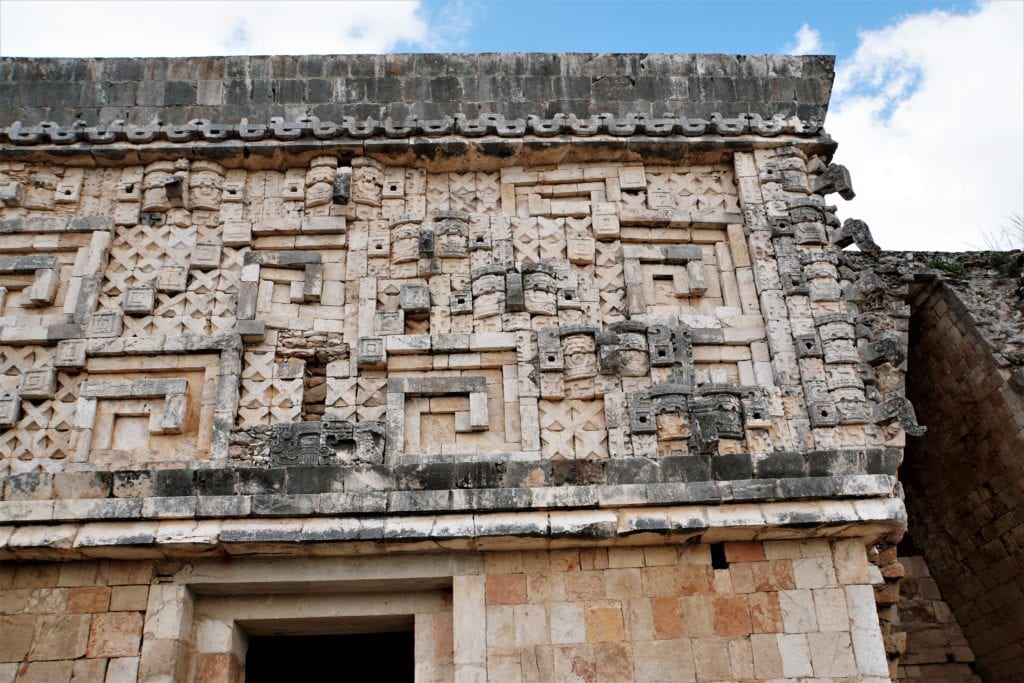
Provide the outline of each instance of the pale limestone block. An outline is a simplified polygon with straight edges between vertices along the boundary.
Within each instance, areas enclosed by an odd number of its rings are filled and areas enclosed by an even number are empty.
[[[430,352],[431,344],[431,339],[430,335],[415,335],[391,334],[384,337],[385,343],[385,349],[388,354],[422,354]]]
[[[830,556],[793,559],[793,571],[797,587],[802,589],[831,587],[837,585],[834,567]]]
[[[80,396],[77,401],[75,410],[74,427],[77,429],[91,429],[95,421],[97,404],[97,399]]]
[[[231,221],[226,221],[221,232],[221,241],[225,247],[247,247],[251,245],[253,240],[253,232],[252,223],[247,220],[233,220]]]
[[[191,600],[187,587],[176,584],[155,584],[150,587],[149,599],[143,631],[145,639],[172,640],[186,637],[185,625],[191,618]]]
[[[132,202],[118,202],[114,207],[114,213],[113,220],[115,225],[120,226],[134,226],[140,223],[140,205]]]
[[[741,306],[744,313],[750,315],[760,315],[760,308],[757,290],[754,282],[754,278],[752,269],[748,267],[736,269],[736,278],[739,289],[739,294]]]
[[[593,217],[593,232],[596,239],[605,241],[616,240],[620,237],[620,225],[619,216],[614,213],[596,213]]]
[[[52,304],[57,291],[59,280],[56,269],[50,268],[44,268],[35,271],[35,278],[31,286],[26,290],[24,295],[28,302],[35,306],[44,306]]]
[[[123,321],[121,312],[105,311],[98,313],[94,313],[88,317],[86,325],[86,336],[90,338],[109,337],[116,337],[120,335],[122,331]]]
[[[729,593],[739,592],[734,589],[729,569],[718,569],[714,571],[714,592],[718,594],[731,594]]]
[[[813,676],[814,672],[810,656],[807,636],[802,634],[777,634],[777,639],[779,652],[782,665],[783,675],[788,678],[793,678]]]
[[[219,619],[208,619],[200,619],[194,626],[196,637],[194,643],[197,653],[216,653],[229,652],[232,647],[233,628],[231,622]]]
[[[730,253],[733,263],[736,268],[748,267],[751,265],[744,228],[742,225],[732,224],[726,227]]]
[[[162,292],[173,293],[183,292],[187,289],[188,275],[188,269],[182,266],[173,265],[165,266],[161,269],[157,284],[157,290]]]
[[[682,612],[686,617],[686,626],[688,635],[695,636],[708,636],[714,634],[714,618],[711,600],[708,596],[699,595],[695,596],[680,596],[680,603]],[[684,557],[684,562],[694,559]]]
[[[858,671],[861,676],[877,676],[888,677],[889,672],[884,643],[876,621],[876,626],[871,629],[852,628],[850,634]]]
[[[480,664],[457,664],[455,666],[455,683],[487,683],[488,679],[488,664],[484,663]],[[510,676],[498,679],[502,680],[513,680]]]
[[[684,683],[696,680],[693,648],[689,639],[679,640],[660,640],[636,642],[633,646],[635,680],[653,683]]]
[[[82,293],[82,289],[83,277],[74,274],[66,283],[66,292],[62,312],[66,315],[74,315],[78,308],[79,298]],[[4,303],[7,292],[6,288],[0,288],[0,306]]]
[[[104,683],[135,683],[138,677],[139,661],[140,657],[121,657],[108,660]]]
[[[485,575],[453,576],[452,583],[454,658],[456,665],[465,664],[481,664],[486,662],[487,647],[486,634]]]
[[[499,650],[515,647],[515,613],[512,605],[491,605],[486,608],[487,624],[487,647],[492,649]]]
[[[722,292],[723,301],[726,307],[734,308],[742,310],[739,292],[739,286],[734,272],[730,270],[720,272],[720,284]],[[721,318],[723,312],[716,311]]]
[[[122,308],[125,315],[140,316],[147,316],[152,314],[155,306],[155,290],[148,286],[146,287],[130,287],[126,290]]]
[[[845,586],[847,607],[852,627],[864,630],[878,630],[878,618],[873,589],[870,585]]]
[[[524,396],[520,400],[520,418],[521,438],[522,450],[534,452],[540,451],[540,434],[537,398],[528,398]]]
[[[771,679],[783,677],[783,666],[776,634],[755,634],[750,636],[755,676],[760,679]]]
[[[855,677],[858,673],[858,668],[856,663],[849,632],[834,632],[832,633],[809,633],[807,637],[813,663],[814,675],[820,678],[845,677]]]
[[[799,541],[793,541],[785,540],[783,541],[765,541],[764,546],[765,557],[767,560],[790,559],[798,559],[802,557],[801,547]]]
[[[550,639],[545,606],[541,604],[523,604],[514,606],[515,630],[515,644],[519,647],[525,647],[535,645],[543,645],[548,643]]]
[[[644,168],[643,166],[619,166],[618,171],[619,189],[628,191],[639,190],[647,189],[647,180]]]
[[[288,300],[292,303],[301,304],[305,301],[304,290],[304,282],[300,281],[293,281],[289,283],[288,294]]]
[[[785,633],[805,633],[818,630],[816,614],[813,596],[810,590],[784,590],[778,592],[780,611],[783,621]]]
[[[22,399],[37,400],[45,400],[53,397],[57,385],[55,368],[44,368],[40,369],[29,369],[22,372],[18,393]]]
[[[812,590],[818,627],[822,632],[847,631],[850,627],[846,604],[845,593],[842,588],[825,588]]]
[[[518,399],[519,393],[518,365],[510,364],[502,366],[502,375],[503,401],[507,403],[513,402]]]
[[[839,540],[833,543],[834,564],[836,572],[836,577],[838,585],[865,584],[870,582],[865,544],[861,539],[854,538]]]
[[[656,636],[650,598],[622,600],[622,606],[626,638],[631,641],[655,640]],[[676,563],[674,558],[672,564]]]
[[[475,392],[469,394],[469,405],[470,407],[468,417],[470,430],[485,430],[489,427],[488,417],[489,419],[487,394],[482,392]]]
[[[586,642],[586,624],[583,606],[581,603],[554,603],[549,606],[550,614],[550,639],[552,644],[561,644],[582,643]]]
[[[520,682],[524,680],[524,673],[527,669],[522,660],[528,658],[532,659],[534,652],[534,648],[529,648],[522,655],[517,651],[500,654],[496,653],[489,656],[487,666],[487,681],[507,681]],[[534,674],[525,676],[525,680],[551,680],[548,675]],[[424,679],[417,678],[417,680],[428,680]],[[545,670],[550,671],[550,667]]]
[[[499,351],[508,350],[513,350],[517,348],[516,334],[511,332],[484,332],[469,335],[469,350],[477,352]]]
[[[739,680],[747,680],[755,677],[752,647],[750,641],[745,639],[729,639],[728,644],[729,654],[732,676]]]

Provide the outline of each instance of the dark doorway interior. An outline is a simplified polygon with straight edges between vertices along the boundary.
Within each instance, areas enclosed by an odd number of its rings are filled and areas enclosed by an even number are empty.
[[[364,682],[399,683],[414,680],[414,649],[413,632],[364,633],[347,635],[284,636],[250,636],[245,665],[245,679],[247,683],[256,683],[288,681],[319,682]]]

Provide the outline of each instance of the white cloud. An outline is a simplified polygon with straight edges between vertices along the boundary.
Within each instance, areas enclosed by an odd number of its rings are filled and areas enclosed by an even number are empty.
[[[882,248],[916,250],[960,250],[986,247],[985,232],[996,233],[1010,222],[1008,216],[1024,212],[1024,2],[993,2],[980,5],[969,14],[959,15],[943,11],[908,16],[883,29],[859,34],[860,44],[853,56],[838,65],[832,108],[825,126],[841,145],[835,159],[850,169],[858,198],[840,207],[840,214],[866,220]]]
[[[785,49],[786,54],[798,55],[819,54],[823,51],[823,45],[821,34],[815,29],[805,22],[798,30],[794,36],[795,42]]]
[[[53,57],[175,56],[292,54],[379,53],[411,48],[441,50],[468,28],[468,13],[458,1],[428,14],[419,0],[380,2],[333,1],[253,2],[84,2],[3,0],[0,4],[0,54],[8,56]]]

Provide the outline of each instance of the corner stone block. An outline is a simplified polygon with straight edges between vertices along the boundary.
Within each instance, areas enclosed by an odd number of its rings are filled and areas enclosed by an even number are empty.
[[[86,332],[87,337],[92,338],[102,338],[117,337],[121,335],[123,322],[121,312],[107,312],[95,313],[89,316]]]
[[[307,216],[302,218],[301,227],[301,232],[309,234],[344,234],[347,230],[346,219],[342,216]]]
[[[56,269],[52,268],[44,268],[36,271],[35,276],[35,280],[27,292],[28,301],[35,306],[47,306],[52,305],[58,288],[59,280]]]
[[[87,339],[66,339],[59,342],[57,345],[54,361],[55,367],[62,368],[80,368],[84,366],[86,361]]]
[[[149,287],[131,287],[126,290],[122,308],[125,315],[138,316],[146,316],[151,315],[155,307],[155,291]]]
[[[207,242],[200,242],[195,245],[189,267],[198,270],[210,270],[219,268],[221,257],[221,245],[217,243]]]
[[[54,368],[26,370],[22,375],[19,391],[21,398],[32,400],[46,400],[52,398],[56,389],[56,372]]]
[[[376,311],[374,325],[377,334],[383,336],[404,334],[405,326],[405,312],[401,310],[396,311]]]
[[[274,379],[299,379],[303,377],[305,366],[305,362],[300,360],[291,362],[279,362],[275,364],[274,371]]]
[[[399,307],[409,316],[429,313],[430,307],[430,295],[429,288],[424,285],[409,285],[401,285],[399,299]]]
[[[186,399],[184,393],[168,393],[164,400],[164,408],[162,412],[153,411],[150,416],[149,432],[159,434],[176,434],[181,433],[184,423],[186,408]]]
[[[241,319],[237,321],[236,328],[237,333],[247,342],[259,342],[265,340],[266,334],[265,323],[262,321]]]
[[[619,182],[621,190],[643,190],[647,188],[647,183],[644,169],[641,165],[640,167],[623,167],[619,169]]]
[[[224,224],[222,232],[222,241],[224,246],[233,247],[243,247],[250,246],[252,239],[252,227],[250,222],[246,221],[231,221]]]
[[[16,393],[0,393],[0,427],[12,427],[17,423],[20,417],[20,396]]]
[[[595,239],[585,236],[574,235],[567,238],[567,254],[570,262],[576,265],[588,265],[594,263],[595,253]]]
[[[620,223],[618,215],[614,214],[594,214],[592,226],[596,240],[617,240],[620,235]]]
[[[362,337],[358,339],[357,348],[357,366],[362,369],[376,369],[386,367],[386,356],[384,339],[380,337]]]
[[[188,279],[188,269],[181,266],[164,266],[161,270],[157,287],[157,291],[168,293],[178,293],[186,291]]]

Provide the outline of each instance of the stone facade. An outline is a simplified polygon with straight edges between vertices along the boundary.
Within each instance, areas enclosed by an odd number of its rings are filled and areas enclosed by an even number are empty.
[[[6,122],[0,142],[0,574],[5,635],[0,680],[240,680],[249,636],[409,629],[415,643],[417,681],[886,680],[897,673],[896,548],[907,522],[897,475],[907,434],[922,435],[904,389],[910,312],[897,283],[870,264],[879,252],[863,222],[839,219],[827,196],[853,197],[849,174],[831,161],[836,145],[822,129],[832,64],[819,58],[551,55],[303,58],[293,62],[303,113],[257,101],[254,93],[290,60],[2,61],[0,75],[18,99],[0,102],[3,116],[46,116],[47,123]],[[39,86],[83,103],[96,94],[78,87],[98,70],[125,92],[125,116],[96,105],[75,123],[59,100],[28,95],[27,75],[43,70],[71,86]],[[538,94],[483,98],[494,63],[513,64],[504,78]],[[365,89],[334,104],[316,88],[322,79]],[[164,86],[157,122],[145,124],[153,84]],[[248,84],[250,102],[227,102],[237,83]],[[573,82],[572,97],[548,93]],[[614,93],[602,78],[625,78]]]

